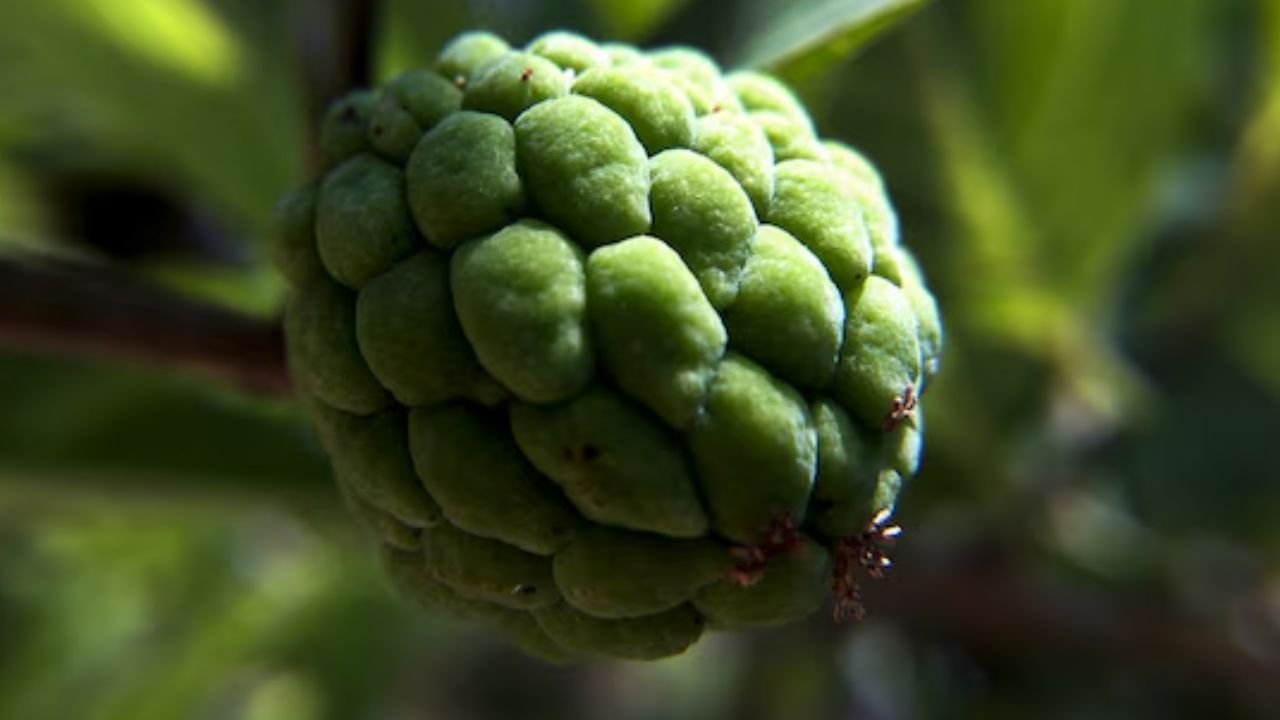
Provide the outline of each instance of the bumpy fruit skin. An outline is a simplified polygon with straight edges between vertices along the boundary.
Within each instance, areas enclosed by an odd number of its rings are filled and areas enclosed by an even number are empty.
[[[847,144],[820,139],[805,108],[782,83],[756,72],[727,74],[696,49],[672,48],[649,52],[552,31],[517,49],[493,34],[473,31],[450,41],[432,66],[400,74],[381,89],[356,91],[335,103],[321,126],[324,176],[280,201],[274,255],[292,290],[285,323],[291,371],[351,513],[376,537],[395,586],[431,611],[489,625],[531,654],[559,664],[596,656],[651,660],[684,651],[706,630],[735,631],[795,622],[819,610],[833,588],[851,588],[850,563],[879,557],[867,538],[888,538],[883,525],[904,482],[917,472],[923,442],[920,397],[938,372],[943,338],[938,307],[913,256],[899,244],[898,221],[876,168]]]

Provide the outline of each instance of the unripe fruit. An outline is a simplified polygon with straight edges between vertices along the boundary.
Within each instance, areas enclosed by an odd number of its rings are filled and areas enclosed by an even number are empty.
[[[416,146],[423,133],[433,127],[441,120],[458,110],[463,94],[447,79],[428,69],[417,69],[403,73],[390,81],[383,89],[370,114],[369,138],[371,146],[385,157],[397,163],[403,163]]]
[[[707,55],[683,47],[650,52],[553,31],[516,50],[494,35],[476,31],[451,40],[432,67],[410,70],[377,91],[358,91],[334,104],[321,129],[325,177],[281,200],[274,257],[293,290],[285,320],[291,371],[331,462],[347,507],[378,541],[395,586],[430,610],[489,625],[531,654],[559,664],[598,655],[650,660],[683,651],[707,629],[730,631],[794,622],[814,613],[834,589],[836,614],[857,614],[858,577],[880,575],[888,561],[880,548],[898,533],[887,521],[904,481],[917,472],[924,438],[919,399],[938,371],[943,336],[938,308],[912,255],[899,244],[898,220],[876,169],[849,145],[820,139],[804,107],[780,81],[752,71],[725,75]]]

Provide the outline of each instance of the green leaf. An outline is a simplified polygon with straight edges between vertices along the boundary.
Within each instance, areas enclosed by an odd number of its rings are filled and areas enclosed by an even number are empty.
[[[367,706],[382,697],[406,649],[433,644],[406,604],[387,595],[377,567],[345,527],[315,526],[284,514],[242,507],[97,504],[45,512],[5,515],[0,547],[0,594],[5,602],[4,672],[0,673],[0,717],[39,720],[74,717],[80,720],[145,720],[182,717],[291,718],[370,717]],[[279,694],[281,680],[292,680],[288,708],[261,696]],[[350,657],[369,658],[353,668]]]
[[[779,12],[777,2],[764,0],[751,5],[747,17],[749,32],[740,52],[734,59],[737,66],[768,70],[796,78],[820,71],[860,49],[881,33],[923,6],[927,0],[802,0],[788,4]]]
[[[1059,288],[1064,263],[1047,257],[1048,235],[1056,226],[1047,223],[1035,203],[1029,201],[1026,183],[985,117],[979,96],[954,70],[958,63],[937,44],[919,43],[923,106],[938,153],[938,177],[950,207],[956,237],[942,275],[949,285],[966,288],[952,301],[952,328],[1039,361],[1058,375],[1058,385],[1100,421],[1117,421],[1147,401],[1145,384],[1110,346],[1099,326]],[[981,277],[983,282],[974,284],[968,279]]]
[[[58,169],[95,168],[165,183],[178,193],[199,199],[201,207],[226,219],[248,241],[265,236],[276,197],[302,174],[301,106],[284,23],[270,24],[270,9],[241,3],[217,12],[194,0],[166,3],[131,0],[125,2],[54,0],[45,3],[8,5],[0,33],[0,95],[10,99],[0,105],[0,126],[11,139],[0,138],[1,145],[39,155],[40,167]]]
[[[1106,314],[1115,287],[1139,251],[1157,211],[1156,194],[1184,153],[1198,113],[1211,106],[1213,82],[1205,59],[1226,7],[1216,0],[1169,0],[1153,15],[1149,3],[1138,0],[1044,0],[1032,3],[1009,3],[1002,0],[978,0],[965,4],[962,15],[973,49],[970,67],[977,109],[999,157],[1006,159],[1011,186],[1018,188],[1028,217],[1043,232],[1037,251],[1058,296],[1087,313]]]

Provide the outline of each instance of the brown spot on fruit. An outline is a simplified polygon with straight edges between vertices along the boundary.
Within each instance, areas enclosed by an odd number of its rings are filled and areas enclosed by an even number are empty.
[[[736,564],[727,574],[728,579],[744,587],[750,587],[762,578],[769,560],[781,554],[795,552],[800,548],[802,541],[801,535],[796,528],[794,519],[790,512],[783,511],[775,515],[764,535],[763,541],[756,545],[742,545],[731,548],[730,553]]]
[[[896,428],[899,424],[910,416],[917,406],[918,399],[913,384],[908,384],[901,395],[894,398],[892,407],[886,418],[883,429],[887,432]]]

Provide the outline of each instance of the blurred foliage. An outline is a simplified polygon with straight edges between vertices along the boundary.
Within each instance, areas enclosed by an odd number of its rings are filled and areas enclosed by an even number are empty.
[[[1001,543],[1026,574],[1217,622],[1254,653],[1275,652],[1280,632],[1280,458],[1271,444],[1280,424],[1280,201],[1280,0],[734,0],[564,0],[384,0],[375,27],[373,81],[429,60],[442,41],[464,27],[485,26],[520,42],[554,26],[651,45],[684,42],[705,47],[724,63],[768,67],[796,84],[824,134],[850,140],[878,163],[945,313],[949,336],[944,370],[927,399],[929,442],[924,471],[904,497],[900,516],[919,548]],[[887,617],[835,633],[823,618],[797,628],[701,643],[691,655],[656,665],[598,664],[557,671],[523,659],[466,628],[442,625],[393,599],[334,503],[322,458],[288,402],[243,398],[181,378],[100,361],[1,353],[0,371],[0,718],[616,717],[621,718],[1097,718],[1250,717],[1248,705],[1197,675],[1159,671],[1124,658],[1071,658],[1028,637],[1008,653]],[[281,190],[304,181],[310,157],[311,107],[331,96],[336,48],[348,46],[338,0],[51,0],[0,6],[0,254],[58,252],[110,263],[197,297],[270,316],[283,292],[263,253],[270,211]]]
[[[142,497],[159,494],[173,499],[200,496],[202,486],[209,497],[260,499],[263,493],[277,492],[282,500],[316,503],[317,481],[328,473],[316,446],[285,402],[242,398],[180,378],[157,376],[154,372],[129,367],[0,355],[0,397],[5,398],[6,410],[0,414],[0,478],[10,498],[43,501],[76,488],[91,494]]]
[[[729,60],[736,66],[757,67],[792,77],[822,71],[842,59],[925,4],[925,0],[803,0],[782,4],[760,0],[745,5],[743,13],[745,24],[744,38],[739,47],[732,49]]]

